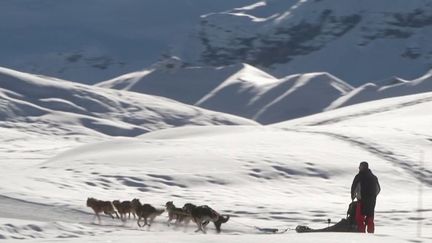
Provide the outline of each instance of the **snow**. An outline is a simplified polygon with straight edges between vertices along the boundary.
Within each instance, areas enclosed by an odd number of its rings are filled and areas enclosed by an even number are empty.
[[[336,97],[340,97],[346,94],[353,89],[352,87],[343,81],[327,73],[307,73],[299,76],[294,85],[283,94],[262,108],[255,116],[256,120],[260,121],[267,124],[309,115],[323,111],[330,103],[334,101]],[[279,86],[274,89],[281,90]],[[306,100],[305,97],[309,97]]]
[[[329,73],[312,73],[293,75],[279,79],[259,69],[248,64],[239,64],[216,68],[210,67],[190,67],[178,63],[167,67],[166,62],[170,63],[173,59],[167,59],[150,69],[121,76],[114,79],[99,83],[95,86],[108,88],[132,91],[147,94],[162,96],[182,102],[208,109],[231,114],[251,119],[264,124],[277,122],[308,115],[323,111],[335,100],[347,94],[355,88]],[[176,57],[176,62],[181,62]]]
[[[432,72],[430,68],[431,45],[428,41],[431,30],[430,2],[423,0],[385,2],[381,1],[253,0],[218,1],[210,0],[146,1],[80,0],[65,2],[43,0],[33,1],[0,1],[0,53],[0,164],[0,239],[9,242],[144,242],[296,242],[303,243],[348,242],[430,242],[432,238],[432,112]],[[134,218],[123,222],[104,215],[99,223],[86,203],[88,197],[111,201],[137,199],[162,209],[168,200],[180,207],[189,202],[199,205],[207,205],[230,218],[219,235],[210,223],[207,234],[197,233],[195,224],[167,226],[167,212],[156,218],[151,227],[139,228]],[[350,198],[350,188],[360,161],[368,161],[373,172],[378,176],[382,189],[376,203],[376,234],[332,233],[297,234],[294,230],[297,225],[323,228],[345,217]],[[290,41],[287,49],[301,51],[286,63],[283,58],[272,64],[270,58],[287,50],[270,45],[299,37],[302,46]],[[285,27],[319,28],[319,34],[310,39],[306,36],[284,35]],[[267,65],[252,65],[255,54],[265,59]],[[210,54],[221,46],[220,55],[204,60],[202,53]],[[226,57],[232,65],[210,66],[205,64],[223,62]],[[279,229],[277,234],[260,231],[259,228]]]
[[[322,72],[330,73],[355,86],[396,75],[404,79],[412,79],[430,70],[432,47],[429,40],[432,32],[431,26],[430,3],[424,0],[382,2],[373,0],[336,2],[327,0],[273,0],[269,1],[251,0],[181,0],[173,2],[168,0],[131,0],[123,2],[108,0],[76,1],[65,3],[55,3],[49,0],[29,1],[3,0],[0,4],[3,13],[0,17],[0,53],[0,66],[32,73],[38,73],[83,83],[92,84],[147,67],[166,56],[177,55],[196,66],[211,65],[217,66],[240,63],[249,63],[264,69],[273,76],[280,77],[299,73]]]
[[[192,50],[187,53],[173,53],[182,57],[189,62],[219,65],[240,62],[250,63],[278,77],[300,73],[319,72],[328,72],[356,86],[395,75],[405,79],[413,79],[431,69],[431,46],[428,40],[431,35],[430,14],[431,3],[423,0],[382,2],[372,0],[339,2],[328,0],[317,1],[311,0],[296,1],[274,0],[272,1],[257,1],[253,4],[227,11],[205,15],[197,32],[186,44],[186,48]]]
[[[45,130],[47,134],[55,133],[59,135],[86,134],[120,136],[136,136],[154,130],[176,126],[191,125],[256,124],[252,121],[246,119],[214,112],[173,101],[166,98],[101,88],[76,83],[37,76],[0,67],[0,110],[1,123],[3,127],[12,127],[28,132],[41,132]]]
[[[432,72],[429,72],[418,78],[411,80],[404,80],[396,77],[378,82],[378,85],[373,83],[365,84],[355,89],[343,96],[337,99],[327,108],[328,110],[335,109],[341,107],[364,102],[368,101],[401,96],[414,94],[428,92],[432,91]]]
[[[119,89],[167,97],[177,100],[184,103],[193,104],[196,102],[231,76],[243,69],[243,65],[235,65],[227,67],[218,68],[210,67],[192,67],[168,68],[166,65],[156,64],[157,68],[152,68],[149,70],[127,74],[113,79],[96,84],[96,86],[108,88]]]
[[[430,163],[432,136],[429,126],[432,116],[424,111],[432,109],[432,92],[354,105],[304,118],[268,126],[191,126],[158,130],[135,137],[96,136],[92,133],[80,134],[74,139],[66,135],[60,136],[49,130],[29,133],[13,127],[1,127],[3,147],[0,152],[3,173],[0,179],[0,237],[10,241],[21,238],[34,242],[52,241],[73,242],[91,241],[96,242],[119,240],[161,242],[214,242],[224,240],[231,242],[293,241],[298,242],[332,242],[344,240],[352,242],[413,242],[428,242],[431,238],[431,167]],[[195,225],[172,227],[166,226],[166,213],[159,217],[151,228],[138,228],[134,219],[124,222],[103,217],[100,225],[93,218],[91,210],[85,206],[85,200],[90,196],[105,200],[138,198],[161,209],[166,201],[173,201],[178,207],[187,202],[208,205],[222,213],[231,215],[230,221],[222,225],[222,234],[216,234],[210,225],[208,234],[194,233]],[[375,235],[349,234],[297,234],[291,231],[281,234],[264,234],[253,227],[294,228],[298,223],[316,228],[325,227],[328,218],[335,222],[344,217],[350,199],[349,190],[359,162],[368,160],[372,170],[380,179],[382,191],[378,198]],[[417,196],[421,180],[423,184],[422,238],[416,237],[419,218]],[[425,164],[420,160],[422,154]]]

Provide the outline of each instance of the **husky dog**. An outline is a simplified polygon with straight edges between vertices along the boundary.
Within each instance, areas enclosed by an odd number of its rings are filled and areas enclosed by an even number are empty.
[[[197,207],[197,206],[191,203],[186,203],[182,208],[183,212],[187,215],[182,216],[181,218],[181,222],[185,222],[184,223],[186,227],[192,219],[192,217],[191,213],[193,209]],[[208,222],[207,223],[208,225]]]
[[[229,220],[230,216],[228,215],[224,216],[218,213],[207,205],[202,205],[204,206],[198,206],[191,209],[191,214],[193,221],[197,224],[198,228],[195,232],[197,232],[201,231],[206,234],[206,230],[205,228],[209,221],[212,221],[214,224],[218,233],[222,232],[221,231],[221,227],[222,223],[226,223]]]
[[[128,214],[130,220],[130,216],[132,211],[132,205],[131,201],[124,201],[120,202],[119,200],[115,200],[114,199],[113,204],[117,210],[120,215],[120,219],[123,221],[126,221],[126,214]],[[133,215],[135,219],[135,214],[133,214]]]
[[[168,215],[169,218],[167,223],[169,227],[171,221],[174,220],[176,225],[181,222],[184,218],[185,217],[189,215],[189,214],[185,212],[182,208],[177,208],[173,203],[173,201],[169,201],[165,204]]]
[[[151,205],[149,204],[143,204],[137,208],[137,212],[138,218],[137,223],[139,227],[143,227],[143,226],[147,225],[150,227],[156,217],[162,214],[165,210],[163,209],[157,209]],[[144,225],[140,225],[140,221],[142,217],[144,220]],[[148,220],[149,218],[149,222]]]
[[[184,204],[183,208],[182,208],[184,212],[189,213],[187,214],[191,214],[191,212],[194,208],[198,207],[194,204],[190,203],[185,203],[187,204]]]
[[[112,202],[108,201],[104,201],[93,198],[88,198],[87,201],[87,207],[88,207],[92,208],[95,214],[95,217],[97,217],[100,223],[101,221],[99,213],[103,212],[105,214],[109,215],[114,219],[113,213],[114,214],[115,214],[118,219],[119,217],[119,216],[115,210],[113,205]]]

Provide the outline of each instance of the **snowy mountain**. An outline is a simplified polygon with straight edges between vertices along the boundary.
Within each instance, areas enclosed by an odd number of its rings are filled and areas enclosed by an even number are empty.
[[[70,242],[92,242],[119,241],[140,242],[144,238],[150,242],[257,242],[270,241],[275,242],[324,243],[345,241],[382,243],[431,241],[431,183],[432,168],[430,163],[423,163],[431,158],[432,135],[430,127],[432,116],[424,111],[432,109],[432,92],[363,103],[271,126],[209,126],[175,128],[151,132],[135,138],[105,137],[102,142],[90,143],[63,139],[54,133],[46,134],[51,140],[42,140],[11,128],[2,128],[0,159],[4,164],[0,181],[0,195],[0,236],[7,240],[21,238],[33,242],[49,241]],[[86,207],[85,200],[90,196],[105,200],[130,200],[135,197],[160,209],[165,202],[172,200],[179,208],[186,202],[208,205],[221,213],[231,215],[230,220],[222,226],[222,234],[216,234],[212,225],[208,225],[208,234],[194,233],[196,225],[174,227],[166,225],[167,213],[160,215],[151,227],[139,228],[133,219],[123,222],[106,217],[98,224],[90,208]],[[266,234],[258,228],[292,229],[300,223],[315,228],[326,227],[329,217],[333,224],[345,216],[350,197],[350,187],[360,161],[368,161],[372,170],[379,178],[382,190],[379,196],[375,215],[376,235],[330,233],[298,234],[290,230],[282,234]],[[421,196],[425,204],[418,203],[420,184],[423,184]],[[423,230],[419,238],[418,229],[421,224]],[[76,145],[71,149],[64,149],[72,143]]]
[[[96,84],[96,86],[115,89],[125,90],[171,98],[187,104],[194,104],[230,77],[243,69],[246,65],[235,65],[217,68],[213,67],[187,67],[182,60],[172,57],[155,64],[148,69],[138,72],[129,73],[113,79]]]
[[[364,102],[392,97],[395,97],[413,94],[428,92],[432,92],[432,70],[424,75],[416,79],[412,80],[405,80],[395,77],[390,80],[386,80],[380,83],[384,85],[379,85],[372,83],[368,83],[357,88],[353,90],[347,94],[334,101],[327,109],[334,109],[340,107]]]
[[[327,73],[314,73],[290,76],[278,79],[248,64],[238,64],[219,68],[207,67],[193,67],[187,66],[180,60],[176,58],[171,58],[157,64],[151,68],[143,71],[127,74],[114,79],[99,83],[97,86],[138,92],[148,94],[162,96],[182,102],[212,110],[228,113],[252,119],[265,124],[282,121],[321,112],[335,100],[353,90],[351,86],[339,79]]]
[[[384,79],[394,75],[407,79],[412,79],[432,69],[432,44],[429,40],[432,35],[432,2],[425,0],[397,0],[393,1],[357,0],[336,1],[330,0],[270,0],[268,1],[258,1],[254,4],[222,12],[204,15],[195,36],[188,41],[189,45],[179,56],[193,63],[204,63],[218,66],[241,62],[247,62],[277,76],[284,76],[290,74],[323,71],[328,72],[356,86],[370,81]]]
[[[93,83],[138,70],[155,62],[164,54],[169,54],[174,47],[182,44],[189,34],[192,33],[202,14],[217,11],[222,11],[254,2],[254,0],[148,0],[129,0],[125,1],[111,0],[85,0],[63,1],[41,0],[36,1],[26,0],[21,1],[9,0],[1,0],[0,5],[0,66],[22,71],[47,75],[84,83]]]
[[[45,77],[19,72],[4,68],[0,68],[0,126],[18,128],[27,132],[46,133],[54,133],[60,135],[87,134],[104,134],[112,136],[136,136],[154,130],[176,126],[193,125],[255,124],[253,121],[225,114],[209,111],[170,100],[166,98],[152,96],[122,91],[111,90]]]
[[[196,66],[218,66],[242,63],[249,63],[277,77],[300,73],[319,72],[331,73],[355,86],[396,76],[406,79],[412,79],[432,69],[432,45],[429,40],[432,34],[432,3],[427,0],[396,0],[392,1],[358,0],[335,1],[331,0],[217,0],[148,0],[144,1],[136,0],[121,1],[107,0],[80,0],[64,2],[46,0],[32,1],[21,1],[5,0],[0,2],[0,54],[0,66],[22,71],[47,75],[84,83],[95,83],[138,70],[148,66],[165,56],[176,55]]]
[[[309,73],[307,74],[289,76],[272,83],[248,83],[247,80],[254,80],[251,75],[249,79],[241,77],[234,77],[234,79],[228,80],[220,87],[201,100],[197,104],[201,107],[216,110],[251,118],[263,124],[268,124],[305,116],[321,112],[334,100],[352,90],[351,86],[339,79],[327,73]]]
[[[356,242],[385,243],[432,242],[432,103],[432,45],[429,40],[432,35],[432,1],[320,0],[91,0],[60,1],[42,0],[2,0],[0,4],[0,188],[0,240],[10,241],[75,243],[82,242],[230,242],[234,243],[283,242],[313,243]],[[139,227],[134,216],[122,220],[106,216],[106,209],[98,220],[86,201],[90,196],[105,201],[138,199],[161,210],[169,200],[180,208],[186,203],[207,205],[229,219],[217,234],[212,223],[207,224],[208,234],[198,232],[196,222],[169,224],[166,210],[148,226]],[[367,161],[380,182],[382,190],[378,196],[375,214],[376,234],[330,233],[296,234],[297,224],[322,229],[346,217],[352,182],[361,161]]]

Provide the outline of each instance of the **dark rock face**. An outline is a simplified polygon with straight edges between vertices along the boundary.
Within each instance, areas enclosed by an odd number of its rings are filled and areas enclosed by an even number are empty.
[[[236,63],[243,60],[254,65],[266,67],[276,63],[284,63],[288,62],[295,56],[304,55],[317,50],[336,38],[343,35],[357,25],[361,20],[361,15],[336,16],[332,15],[332,10],[326,9],[314,21],[303,21],[285,26],[277,26],[272,30],[271,34],[266,35],[258,33],[255,36],[247,37],[238,36],[230,30],[225,31],[229,36],[229,45],[223,46],[213,45],[207,33],[214,31],[215,26],[205,21],[201,22],[200,40],[205,49],[202,55],[202,61],[208,64],[215,65],[223,65]]]
[[[202,20],[198,37],[203,49],[199,60],[206,64],[219,66],[241,62],[246,62],[256,66],[268,68],[276,64],[285,64],[300,56],[306,55],[320,50],[341,37],[349,36],[353,48],[361,48],[382,40],[406,40],[407,44],[401,51],[399,55],[403,58],[410,59],[416,59],[428,54],[423,52],[416,47],[410,46],[408,40],[421,32],[423,28],[432,27],[432,4],[418,1],[416,8],[405,9],[401,7],[399,11],[393,10],[388,11],[371,9],[363,6],[357,10],[346,13],[329,8],[323,8],[325,0],[321,1],[310,1],[305,4],[307,6],[298,11],[292,19],[278,22],[271,19],[260,22],[252,20],[242,28],[241,24],[246,20],[240,19],[236,22],[235,18],[224,13],[211,15]],[[220,21],[226,16],[227,21]],[[432,54],[432,47],[428,47]],[[412,7],[412,3],[406,5]]]

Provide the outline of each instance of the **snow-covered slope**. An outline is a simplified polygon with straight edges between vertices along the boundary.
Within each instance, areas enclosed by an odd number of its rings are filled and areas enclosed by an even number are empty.
[[[426,111],[432,110],[432,92],[419,94],[368,102],[350,106],[312,116],[276,124],[275,127],[286,128],[290,130],[301,130],[315,134],[324,134],[339,140],[345,141],[353,146],[362,148],[386,160],[390,163],[401,168],[405,172],[411,174],[414,178],[423,182],[428,186],[432,186],[432,166],[424,157],[426,153],[428,157],[432,147],[432,138],[430,130],[430,125],[432,117],[432,113]]]
[[[0,68],[0,122],[2,127],[16,127],[29,132],[48,133],[55,133],[60,135],[83,134],[91,134],[95,133],[116,136],[135,136],[149,131],[176,126],[191,125],[254,124],[253,121],[225,114],[218,113],[187,105],[165,98],[122,91],[111,90],[45,77],[41,77],[4,68]]]
[[[416,79],[408,81],[395,77],[388,80],[384,80],[377,84],[371,83],[366,84],[359,87],[353,90],[347,94],[334,101],[327,109],[333,109],[349,105],[375,100],[387,98],[407,95],[428,92],[432,92],[432,71],[430,71],[422,76]]]
[[[282,121],[321,112],[335,100],[353,90],[351,86],[339,79],[327,73],[313,73],[289,76],[281,79],[276,78],[248,64],[239,64],[216,68],[208,67],[187,67],[180,59],[172,58],[159,63],[144,71],[124,75],[114,79],[99,83],[97,86],[131,91],[167,97],[182,102],[213,110],[249,118],[265,124]]]
[[[248,79],[244,79],[241,77],[234,77],[226,82],[199,102],[197,104],[202,107],[225,112],[251,118],[263,124],[268,124],[305,116],[321,112],[332,102],[353,89],[351,86],[339,79],[327,73],[310,73],[299,75],[290,76],[271,83],[251,83],[246,81],[250,80],[254,80],[253,76]]]
[[[226,80],[237,73],[242,71],[247,65],[241,64],[218,68],[212,67],[187,67],[182,61],[172,56],[171,58],[164,60],[153,65],[149,68],[143,71],[126,74],[116,78],[96,84],[100,87],[125,90],[154,95],[162,96],[176,100],[188,104],[194,104]],[[267,79],[272,79],[269,74]]]
[[[273,0],[269,1],[257,1],[252,5],[223,12],[204,15],[195,37],[188,41],[189,47],[179,55],[191,62],[221,65],[242,62],[250,63],[255,66],[266,68],[266,70],[276,76],[299,73],[325,71],[350,82],[356,86],[370,81],[383,79],[394,75],[407,79],[411,79],[423,74],[432,67],[432,44],[429,40],[432,35],[432,3],[427,0],[417,0],[407,1],[403,0],[387,1],[365,0],[360,1],[356,0],[337,1],[331,0]]]
[[[1,0],[0,5],[0,65],[25,72],[38,73],[86,83],[93,83],[104,80],[126,73],[141,69],[155,62],[164,54],[169,54],[174,47],[182,44],[185,38],[193,31],[195,26],[199,21],[199,16],[206,13],[216,11],[222,11],[254,2],[254,0],[144,0],[129,0],[125,1],[111,0],[85,0],[63,1],[41,0],[36,1],[26,0],[22,1],[8,0]]]
[[[51,150],[51,154],[43,153],[44,149],[31,151],[25,150],[25,146],[12,146],[0,154],[1,160],[11,162],[15,160],[20,163],[7,163],[0,178],[0,193],[9,197],[0,196],[0,234],[4,238],[40,238],[40,241],[53,239],[70,242],[117,240],[163,242],[218,242],[222,240],[229,242],[334,242],[344,241],[361,242],[367,238],[367,242],[427,242],[431,240],[432,184],[432,164],[426,163],[431,158],[432,134],[429,128],[432,121],[431,114],[423,111],[432,109],[432,92],[365,103],[267,127],[249,126],[185,127],[157,131],[133,138],[110,138],[105,141],[81,146],[60,153],[61,149]],[[106,200],[138,198],[157,207],[172,199],[178,207],[187,202],[208,205],[222,213],[231,215],[230,220],[222,226],[222,235],[215,235],[211,224],[208,235],[192,233],[196,226],[174,228],[166,226],[167,215],[163,213],[149,229],[138,228],[134,219],[124,223],[103,216],[101,225],[92,224],[91,210],[84,205],[89,195]],[[369,161],[372,170],[380,180],[382,191],[378,198],[376,216],[376,234],[366,237],[360,234],[310,234],[298,235],[291,231],[278,235],[264,235],[254,227],[285,229],[304,223],[312,227],[326,227],[328,217],[335,222],[344,217],[350,198],[350,186],[360,161]],[[35,140],[25,134],[2,128],[2,142],[14,144],[17,140],[31,147]],[[419,182],[423,183],[422,196],[424,204],[417,204]],[[416,236],[419,222],[423,224],[422,239]],[[65,140],[61,144],[66,145],[72,142]]]

